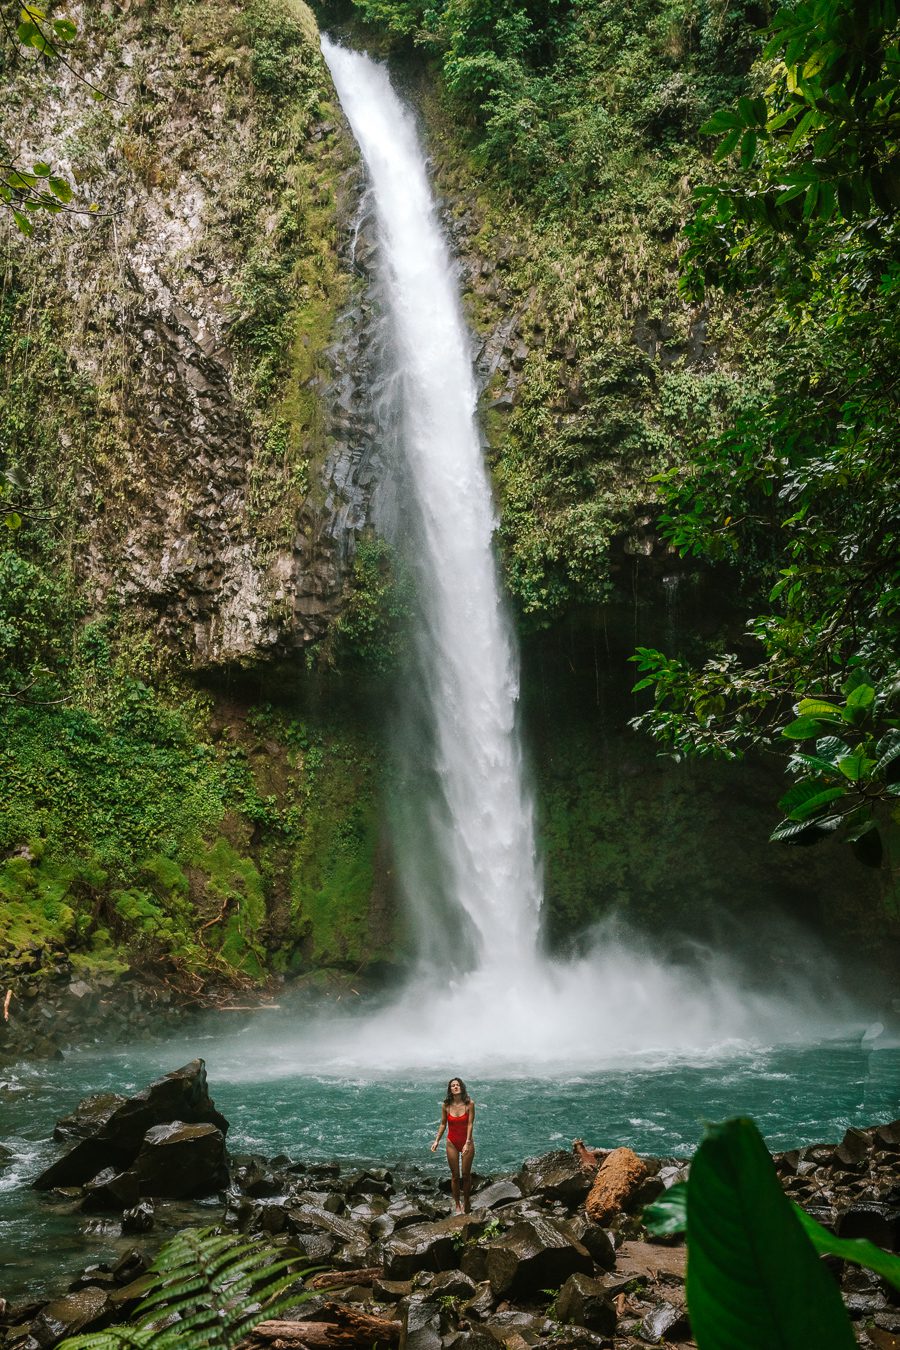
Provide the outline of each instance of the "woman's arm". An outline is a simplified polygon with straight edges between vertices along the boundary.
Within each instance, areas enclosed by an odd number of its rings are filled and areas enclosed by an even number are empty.
[[[431,1152],[435,1152],[446,1127],[447,1119],[447,1112],[446,1105],[445,1102],[442,1106],[441,1126],[431,1147]]]
[[[475,1115],[475,1102],[471,1101],[467,1112],[468,1120],[467,1137],[464,1145],[464,1149],[473,1147],[472,1139]]]

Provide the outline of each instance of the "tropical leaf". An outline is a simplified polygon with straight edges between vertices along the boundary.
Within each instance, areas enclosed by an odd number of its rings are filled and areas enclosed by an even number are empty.
[[[710,1128],[693,1159],[688,1194],[688,1249],[687,1294],[693,1334],[700,1350],[796,1350],[803,1345],[819,1350],[854,1350],[856,1342],[836,1284],[823,1265],[782,1189],[762,1139],[752,1120],[738,1119]]]
[[[896,1289],[900,1290],[900,1256],[884,1251],[866,1239],[841,1239],[827,1230],[795,1203],[794,1210],[812,1244],[820,1255],[832,1255],[869,1269],[889,1281]]]
[[[115,1350],[122,1346],[150,1346],[155,1350],[232,1350],[258,1323],[309,1297],[303,1293],[282,1297],[299,1277],[295,1262],[264,1242],[206,1229],[180,1232],[165,1245],[150,1268],[152,1283],[134,1315],[133,1325],[64,1340],[59,1350]]]
[[[687,1183],[678,1183],[669,1188],[652,1203],[644,1207],[642,1214],[642,1221],[650,1234],[655,1237],[670,1237],[684,1233],[687,1225]]]

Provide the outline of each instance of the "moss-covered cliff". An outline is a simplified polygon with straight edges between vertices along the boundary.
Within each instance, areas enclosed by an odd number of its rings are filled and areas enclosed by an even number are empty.
[[[12,91],[1,129],[19,163],[40,156],[75,182],[74,213],[40,223],[28,239],[3,220],[1,468],[14,474],[21,525],[0,555],[0,656],[3,662],[0,762],[0,960],[13,976],[68,948],[74,972],[150,967],[193,989],[199,979],[259,980],[270,971],[330,965],[348,970],[387,959],[389,896],[372,906],[385,865],[379,839],[376,737],[339,711],[267,714],[252,696],[204,692],[187,683],[188,673],[257,665],[320,640],[337,615],[366,495],[353,483],[358,464],[335,424],[347,411],[331,393],[350,359],[337,322],[357,301],[359,286],[345,248],[360,182],[356,154],[337,114],[312,15],[301,0],[216,1],[79,8],[70,65],[27,66],[9,45],[3,54]]]

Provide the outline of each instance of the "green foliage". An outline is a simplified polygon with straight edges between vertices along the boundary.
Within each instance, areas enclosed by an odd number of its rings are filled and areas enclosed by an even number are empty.
[[[215,1229],[185,1230],[168,1241],[150,1267],[148,1287],[130,1324],[64,1340],[59,1350],[119,1350],[123,1347],[151,1347],[155,1350],[232,1350],[258,1323],[303,1300],[309,1295],[284,1296],[297,1279],[295,1262],[264,1242],[223,1234]]]
[[[701,1350],[770,1350],[814,1343],[819,1350],[851,1350],[856,1342],[836,1284],[821,1262],[783,1192],[762,1139],[751,1121],[738,1119],[709,1129],[692,1162],[688,1191],[687,1216],[688,1265],[687,1296],[693,1334]]]
[[[327,659],[343,670],[355,670],[380,676],[393,672],[403,652],[412,599],[412,580],[383,537],[372,535],[360,537],[340,613],[329,636]]]
[[[65,210],[73,200],[74,190],[68,179],[54,173],[51,165],[40,160],[28,169],[9,161],[0,163],[0,203],[10,211],[17,228],[23,235],[31,236],[34,231],[33,217],[40,213],[53,215]],[[22,5],[15,33],[16,42],[29,53],[37,55],[47,62],[65,62],[64,49],[77,37],[77,28],[70,19],[63,17],[50,17],[42,7],[29,3]],[[8,161],[9,153],[5,146],[0,146],[0,159]],[[4,23],[5,36],[9,36]]]
[[[677,1183],[669,1188],[655,1201],[645,1207],[642,1212],[642,1221],[651,1237],[662,1238],[676,1237],[685,1233],[687,1226],[687,1200],[688,1188],[686,1183]]]
[[[896,205],[889,189],[897,156],[897,101],[900,79],[893,4],[860,7],[845,0],[815,0],[775,15],[766,50],[772,82],[764,95],[717,114],[706,129],[726,132],[721,151],[741,153],[741,165],[728,180],[699,190],[684,271],[684,288],[695,297],[708,285],[770,297],[768,323],[781,339],[780,365],[771,394],[748,407],[724,432],[695,446],[687,471],[676,467],[658,478],[665,506],[661,530],[680,553],[731,567],[762,612],[750,621],[742,651],[717,654],[699,671],[657,652],[639,651],[640,688],[654,687],[654,709],[635,720],[676,753],[740,755],[750,746],[781,744],[786,707],[814,699],[841,706],[829,720],[853,733],[828,766],[790,762],[802,778],[786,809],[791,821],[772,836],[804,842],[829,831],[803,828],[807,816],[847,823],[846,836],[874,861],[875,837],[862,844],[857,825],[871,832],[870,814],[827,813],[830,799],[859,807],[859,797],[885,802],[891,783],[876,746],[892,726],[897,681],[896,640],[900,593],[900,463],[895,452],[900,426],[896,371],[900,355],[900,256]],[[788,739],[820,735],[816,718],[795,723]],[[867,705],[858,704],[857,683],[871,691]]]
[[[738,1119],[710,1128],[692,1163],[689,1182],[672,1187],[642,1213],[650,1236],[665,1238],[688,1234],[688,1303],[693,1332],[700,1350],[764,1350],[813,1343],[818,1347],[849,1347],[856,1344],[834,1280],[816,1257],[829,1254],[870,1269],[900,1289],[900,1259],[866,1240],[837,1238],[785,1197],[762,1140],[752,1121]]]

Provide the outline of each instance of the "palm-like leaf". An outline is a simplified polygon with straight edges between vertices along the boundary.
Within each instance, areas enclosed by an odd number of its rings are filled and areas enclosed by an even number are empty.
[[[282,1297],[298,1277],[294,1262],[263,1241],[232,1236],[211,1229],[180,1232],[164,1246],[148,1271],[154,1280],[136,1311],[132,1324],[65,1340],[58,1350],[138,1350],[151,1345],[156,1350],[230,1350],[256,1325],[304,1299],[305,1294]]]

